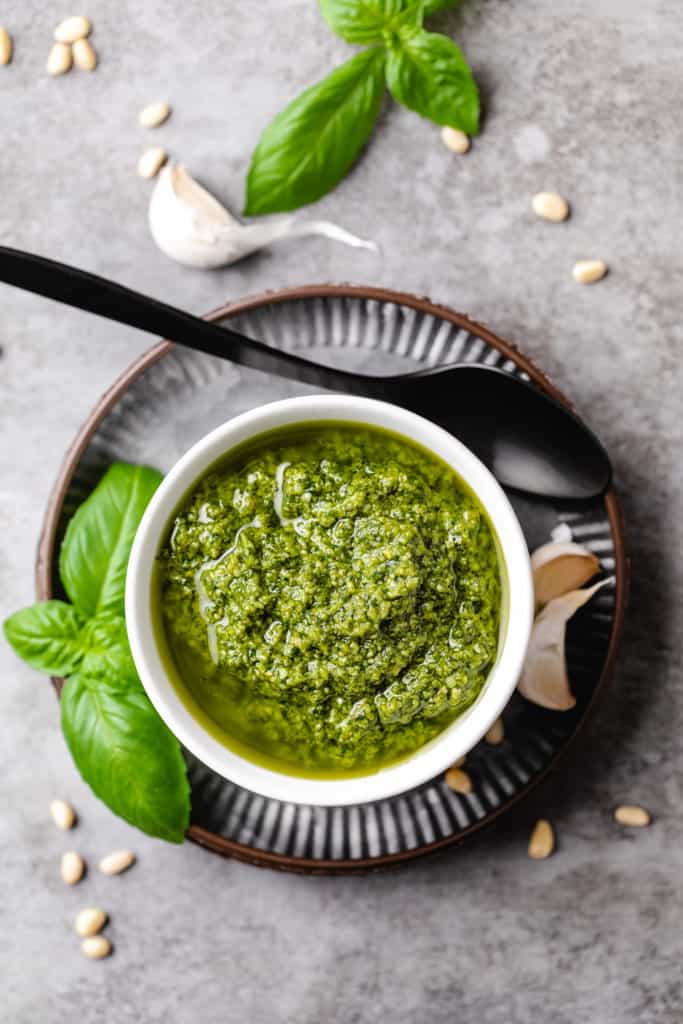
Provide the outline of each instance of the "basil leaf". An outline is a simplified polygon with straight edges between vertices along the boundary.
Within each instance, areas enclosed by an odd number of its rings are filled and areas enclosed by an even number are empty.
[[[424,15],[425,17],[454,6],[460,3],[460,0],[424,0]]]
[[[350,169],[370,136],[378,114],[384,90],[384,51],[378,47],[361,52],[336,69],[325,79],[307,90],[281,111],[264,131],[253,154],[248,176],[245,215],[255,215],[290,210],[318,199],[333,188]]]
[[[80,669],[81,673],[93,679],[104,678],[113,683],[137,682],[138,678],[129,645],[125,622],[124,618],[111,613],[102,613],[87,622],[83,629],[83,640],[86,650]]]
[[[390,47],[394,45],[394,38],[396,33],[400,33],[404,31],[418,30],[422,27],[423,17],[423,5],[422,0],[418,0],[418,2],[409,2],[403,5],[403,10],[396,13],[387,27],[384,33],[384,40],[385,46]]]
[[[173,842],[182,843],[189,821],[189,786],[179,745],[158,716],[139,683],[121,686],[79,674],[68,679],[62,691],[61,700],[62,729],[71,754],[82,777],[113,812],[148,834]]]
[[[478,90],[470,70],[457,45],[444,35],[420,31],[401,33],[400,45],[391,49],[387,57],[387,83],[394,98],[410,109],[440,125],[448,125],[473,136],[479,132],[479,103]]]
[[[414,25],[419,26],[422,22],[422,2],[413,0],[320,0],[321,12],[333,31],[349,43],[362,45],[382,42],[385,32],[395,26],[395,21],[407,12],[411,13]]]
[[[123,615],[126,568],[132,543],[143,512],[162,478],[156,470],[116,462],[105,474],[93,492],[74,514],[68,526],[60,555],[60,575],[67,594],[78,611],[87,618],[105,610]]]
[[[83,658],[84,650],[81,635],[83,620],[72,606],[58,600],[50,600],[33,605],[16,612],[5,620],[3,626],[5,636],[16,653],[31,666],[43,672],[59,676],[69,674],[77,668]]]

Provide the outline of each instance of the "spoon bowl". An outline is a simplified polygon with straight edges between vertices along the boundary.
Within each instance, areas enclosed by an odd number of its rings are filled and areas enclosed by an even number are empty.
[[[574,414],[532,385],[499,368],[473,364],[456,364],[418,375],[412,387],[408,375],[391,380],[389,394],[396,403],[417,412],[421,412],[456,436],[482,460],[503,485],[526,492],[560,499],[589,500],[609,487],[611,475],[609,460],[600,443]]]

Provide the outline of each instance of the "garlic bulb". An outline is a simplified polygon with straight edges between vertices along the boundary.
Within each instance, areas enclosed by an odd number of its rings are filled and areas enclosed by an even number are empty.
[[[309,235],[320,235],[352,246],[377,250],[375,243],[361,239],[330,222],[318,220],[299,222],[295,217],[285,216],[243,224],[191,177],[182,165],[169,164],[160,173],[151,197],[148,214],[149,225],[154,241],[167,256],[185,265],[200,268],[216,268],[230,264],[276,241]]]
[[[575,543],[559,542],[550,542],[543,545],[532,554],[531,559],[536,609],[539,609],[555,598],[581,587],[597,573],[600,567],[599,559],[587,549]]]
[[[524,666],[518,685],[519,692],[530,701],[545,708],[561,711],[571,709],[576,702],[571,690],[567,672],[565,646],[567,621],[603,587],[614,581],[611,576],[586,589],[571,591],[555,598],[548,603],[535,620]]]

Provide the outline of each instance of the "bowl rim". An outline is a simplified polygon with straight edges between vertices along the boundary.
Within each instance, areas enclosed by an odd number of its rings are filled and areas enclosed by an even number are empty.
[[[424,417],[390,403],[344,395],[315,394],[267,403],[231,418],[197,441],[171,468],[151,500],[139,525],[129,560],[126,584],[126,621],[133,657],[147,695],[168,727],[192,755],[223,777],[259,795],[291,803],[318,806],[349,806],[398,796],[437,776],[476,745],[504,709],[516,685],[523,664],[533,620],[533,587],[527,546],[519,521],[504,491],[483,463],[458,439]],[[170,679],[155,637],[151,599],[153,571],[159,547],[175,507],[208,469],[237,446],[268,431],[309,422],[350,422],[387,429],[423,446],[449,464],[470,487],[485,510],[495,531],[506,577],[507,615],[496,660],[475,702],[434,738],[399,762],[368,774],[338,779],[310,778],[275,770],[249,760],[212,736],[184,702]]]
[[[578,737],[594,717],[613,680],[629,600],[631,568],[624,516],[616,487],[613,481],[602,502],[614,544],[615,604],[602,670],[574,728],[541,769],[497,808],[458,831],[409,849],[355,858],[316,858],[261,849],[194,823],[188,828],[188,838],[213,853],[259,867],[301,874],[342,875],[390,869],[409,861],[440,853],[488,827],[519,804],[554,771],[558,770],[575,749]],[[443,303],[434,302],[430,298],[380,286],[322,282],[259,291],[223,303],[204,315],[206,319],[218,322],[269,306],[312,300],[343,299],[391,304],[436,317],[478,337],[527,375],[536,386],[573,410],[573,403],[548,374],[512,342],[501,337],[479,321]],[[39,601],[56,597],[54,574],[65,501],[80,462],[101,425],[135,382],[176,348],[173,342],[162,338],[126,365],[94,404],[79,427],[60,462],[46,504],[36,550],[34,569],[35,594]],[[58,699],[65,679],[52,676],[51,685]]]

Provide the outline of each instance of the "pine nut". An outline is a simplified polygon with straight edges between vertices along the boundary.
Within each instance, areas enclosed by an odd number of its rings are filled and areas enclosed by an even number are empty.
[[[619,805],[614,812],[614,818],[620,824],[629,827],[647,827],[651,822],[651,817],[648,811],[643,807],[636,805]]]
[[[92,26],[88,18],[84,16],[71,16],[59,23],[54,32],[54,39],[58,42],[69,44],[86,37],[90,34]]]
[[[93,907],[88,907],[81,910],[76,917],[74,924],[75,931],[79,936],[84,938],[92,936],[101,931],[107,921],[107,914],[103,910]]]
[[[6,65],[10,63],[12,59],[12,52],[13,50],[12,39],[8,31],[4,27],[0,26],[0,65]]]
[[[441,139],[445,146],[454,153],[463,154],[467,153],[470,148],[470,139],[465,133],[459,130],[448,126],[444,126],[441,131]]]
[[[538,860],[545,859],[553,853],[555,846],[554,830],[550,822],[545,819],[539,819],[536,824],[530,836],[528,847],[528,856],[533,859]]]
[[[459,794],[469,794],[472,790],[472,784],[471,779],[468,773],[459,768],[451,767],[446,773],[445,777],[446,783],[450,789]]]
[[[75,812],[72,806],[63,800],[55,799],[50,804],[50,814],[56,826],[63,830],[69,830],[74,826],[76,818]]]
[[[154,177],[166,162],[168,157],[166,151],[161,147],[150,147],[143,152],[138,161],[137,170],[138,175],[146,179]]]
[[[84,873],[85,867],[84,861],[80,855],[73,851],[68,851],[62,855],[60,869],[62,880],[69,885],[75,885],[80,881]]]
[[[584,261],[578,261],[573,268],[573,277],[576,282],[582,284],[590,284],[599,281],[606,275],[608,268],[605,262],[601,260],[588,260]]]
[[[124,850],[114,851],[102,859],[99,864],[99,870],[106,875],[117,875],[128,869],[135,861],[135,855],[132,851],[123,849]]]
[[[73,44],[73,60],[76,67],[81,70],[90,71],[94,70],[97,66],[98,61],[96,53],[89,40],[85,38],[77,39]]]
[[[569,215],[569,205],[566,199],[557,193],[553,192],[540,192],[533,197],[532,202],[532,207],[535,214],[539,217],[546,220],[554,222],[561,222],[567,219]]]
[[[46,68],[47,72],[52,76],[58,76],[69,71],[72,65],[72,51],[70,45],[60,42],[56,42],[52,47],[49,53]]]
[[[498,718],[493,724],[485,735],[485,741],[490,744],[497,745],[503,742],[504,738],[504,726],[502,718]]]
[[[84,955],[91,959],[101,959],[110,955],[112,951],[112,946],[109,940],[103,935],[95,935],[84,939],[81,945],[81,949]]]
[[[171,108],[167,103],[159,101],[150,104],[141,110],[138,116],[139,123],[142,127],[151,128],[157,127],[167,120],[171,112]]]

